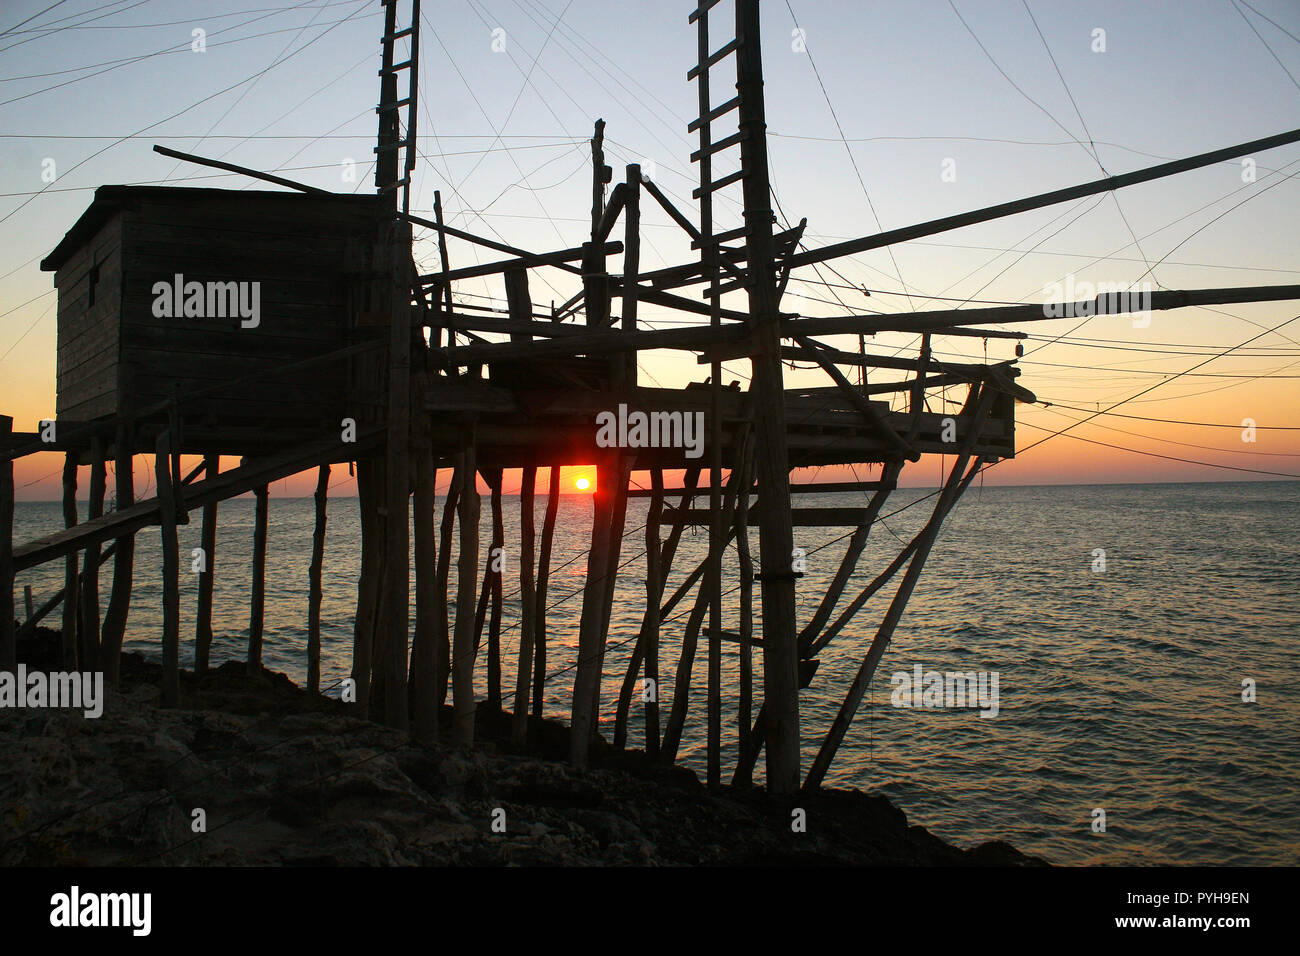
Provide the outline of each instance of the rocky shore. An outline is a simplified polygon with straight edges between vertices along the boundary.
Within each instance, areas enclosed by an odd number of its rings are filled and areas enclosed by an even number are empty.
[[[404,734],[352,716],[336,701],[310,697],[283,675],[265,671],[250,680],[239,662],[230,662],[198,679],[185,672],[180,709],[158,708],[158,666],[136,655],[125,655],[121,691],[106,689],[103,716],[91,720],[72,710],[0,710],[0,865],[310,865],[1022,865],[1038,863],[1001,841],[962,850],[915,826],[883,797],[839,789],[781,800],[755,790],[709,793],[690,770],[655,768],[639,753],[602,748],[591,771],[578,775],[558,758],[567,751],[564,726],[547,723],[533,755],[512,754],[505,740],[509,715],[479,709],[480,746],[473,753],[414,744]],[[57,636],[47,631],[24,650],[30,667],[50,666],[41,659]],[[791,831],[796,808],[805,812],[806,832]]]

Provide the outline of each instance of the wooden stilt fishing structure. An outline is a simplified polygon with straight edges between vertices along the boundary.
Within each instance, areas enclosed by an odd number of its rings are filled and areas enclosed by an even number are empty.
[[[43,264],[59,289],[58,438],[0,428],[0,668],[15,663],[14,575],[45,562],[65,560],[63,655],[68,666],[115,668],[127,626],[134,534],[159,526],[164,556],[163,702],[179,704],[178,525],[200,510],[206,571],[199,576],[195,669],[209,667],[217,503],[252,491],[257,503],[247,668],[260,670],[269,482],[317,468],[307,647],[310,689],[319,692],[321,578],[330,465],[356,463],[362,537],[351,679],[360,712],[426,739],[475,746],[478,679],[485,682],[488,707],[513,709],[511,739],[524,747],[560,672],[548,672],[559,647],[576,648],[569,705],[571,763],[583,768],[603,720],[621,748],[639,725],[647,753],[674,761],[686,727],[702,715],[709,786],[723,783],[723,644],[738,646],[734,783],[748,785],[761,757],[767,788],[780,795],[821,785],[908,602],[945,518],[984,464],[1015,455],[1015,404],[1035,397],[1016,382],[1016,362],[937,362],[931,344],[939,336],[1025,337],[989,326],[1051,319],[1041,305],[805,318],[781,305],[793,269],[1179,173],[1300,140],[1300,130],[922,224],[814,249],[802,245],[804,223],[780,225],[770,203],[758,0],[701,0],[687,18],[697,31],[698,58],[686,77],[698,87],[696,213],[680,209],[634,164],[616,180],[604,161],[602,121],[594,128],[591,227],[579,246],[537,254],[446,225],[438,196],[433,221],[409,213],[415,157],[420,5],[386,2],[374,196],[340,196],[267,174],[158,148],[164,154],[247,174],[291,192],[106,186]],[[566,634],[546,615],[561,466],[598,465],[579,628]],[[810,768],[803,767],[800,692],[814,680],[819,655],[901,570],[902,577]],[[843,601],[875,522],[906,464],[928,455],[952,456],[953,465],[924,527],[846,606]],[[64,530],[14,546],[12,460],[40,452],[64,453]],[[628,497],[650,497],[645,533],[645,611],[621,674],[605,671],[616,580],[624,563]],[[609,446],[598,439],[597,417],[624,408],[672,421],[702,415],[706,458],[693,458],[686,447]],[[808,620],[800,622],[794,527],[852,528],[842,562]],[[647,212],[663,213],[689,236],[697,260],[646,272],[640,264],[640,227]],[[1144,309],[1300,298],[1300,285],[1154,292]],[[681,390],[640,384],[637,356],[660,348],[694,354],[708,378]],[[566,273],[582,289],[551,315],[534,313],[528,277],[539,269]],[[501,632],[504,574],[518,575],[522,618],[511,694]],[[793,467],[879,464],[878,480],[792,487]],[[458,282],[500,275],[509,305],[504,317],[455,301]],[[825,336],[918,333],[914,355],[839,350]],[[683,530],[707,527],[708,554],[668,595]],[[504,540],[503,474],[521,472],[521,544]],[[810,490],[869,493],[864,507],[798,508],[791,503]],[[130,479],[134,455],[154,452],[157,495],[136,501]],[[436,235],[440,270],[420,275],[411,252],[413,226]],[[101,629],[97,571],[105,541],[116,555],[114,591]],[[637,317],[640,302],[678,311],[693,323],[649,330]],[[494,261],[452,268],[448,238],[490,249]],[[788,387],[782,362],[798,360],[823,370],[825,384]],[[732,615],[721,583],[733,540],[739,574],[739,606]],[[78,465],[90,465],[91,512],[79,524],[75,504]],[[853,385],[841,368],[898,370],[900,381]],[[689,705],[701,637],[706,710],[692,716]],[[723,362],[749,362],[747,390],[723,386]],[[550,475],[539,542],[533,508],[539,467]],[[103,514],[104,462],[116,462],[117,507]],[[967,389],[960,413],[932,405],[941,388]],[[739,222],[717,221],[726,189],[739,196]],[[415,513],[415,616],[409,618],[411,513]],[[1071,306],[1104,314],[1131,306],[1102,297]],[[247,284],[260,288],[260,314],[242,309]],[[179,456],[203,456],[201,468],[182,480]],[[439,469],[451,476],[436,530]],[[649,473],[649,489],[629,489],[631,473]],[[669,618],[694,593],[683,628]],[[659,680],[675,656],[670,700]],[[484,523],[478,478],[492,493]],[[907,396],[907,410],[891,410],[889,394]],[[452,721],[439,723],[450,687]],[[758,525],[757,555],[747,530]]]

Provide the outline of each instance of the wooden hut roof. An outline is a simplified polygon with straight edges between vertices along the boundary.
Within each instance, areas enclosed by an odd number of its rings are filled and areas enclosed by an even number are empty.
[[[277,190],[234,190],[203,188],[156,186],[104,185],[96,189],[93,201],[52,251],[40,263],[41,271],[55,272],[115,214],[132,203],[145,198],[196,202],[226,198],[236,194],[242,202],[255,203],[260,200],[291,201],[306,203],[336,202],[361,207],[375,204],[377,196],[370,194],[308,194]]]

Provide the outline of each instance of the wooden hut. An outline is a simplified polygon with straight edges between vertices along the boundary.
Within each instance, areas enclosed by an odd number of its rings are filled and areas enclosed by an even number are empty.
[[[362,278],[375,231],[377,196],[107,185],[97,189],[94,200],[40,267],[54,273],[58,296],[57,413],[60,422],[89,422],[180,398],[189,434],[218,431],[235,439],[235,445],[214,450],[235,452],[241,428],[257,433],[274,424],[277,442],[320,433],[324,424],[334,428],[349,409],[356,415],[347,362],[303,369],[285,368],[346,347],[364,336],[352,279]]]

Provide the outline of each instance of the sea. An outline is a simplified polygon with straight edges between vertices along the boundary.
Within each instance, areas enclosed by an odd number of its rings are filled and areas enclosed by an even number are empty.
[[[882,794],[937,836],[965,847],[997,838],[1055,864],[1297,865],[1300,853],[1300,482],[971,487],[950,516],[826,778],[826,784]],[[263,662],[305,684],[307,593],[313,519],[312,499],[280,496],[271,490]],[[567,715],[592,513],[590,496],[561,496],[549,590],[547,715]],[[350,668],[359,559],[359,520],[354,484],[336,467],[327,529],[322,618],[322,681],[333,695]],[[213,663],[244,658],[248,627],[254,502],[247,497],[220,504],[216,555]],[[801,695],[801,736],[807,768],[842,703],[894,593],[888,586],[872,597],[822,652],[813,682]],[[612,737],[616,698],[644,611],[645,498],[633,498],[629,510],[605,661],[600,730]],[[882,513],[839,608],[869,583],[921,526],[936,501],[930,489],[898,489]],[[156,528],[140,532],[126,649],[160,658],[160,547]],[[797,584],[801,627],[819,604],[844,554],[850,529],[795,529],[806,567]],[[518,645],[518,497],[505,497],[505,578],[502,635],[505,706],[510,707]],[[929,707],[899,689],[919,672],[983,674],[988,693],[997,674],[997,711],[933,696]],[[707,644],[699,642],[680,761],[704,776]],[[189,557],[199,545],[199,513],[180,529],[182,666],[192,666],[197,581]],[[729,780],[737,749],[738,644],[723,642],[723,774]],[[661,640],[660,701],[666,715],[692,594],[668,616]],[[63,526],[58,502],[19,502],[15,537],[26,541]],[[668,584],[669,594],[707,553],[707,533],[686,529]],[[18,576],[20,619],[25,584],[38,605],[62,586],[62,561]],[[736,630],[740,597],[734,548],[726,560],[724,629]],[[798,496],[798,507],[862,507],[862,492]],[[644,746],[640,694],[633,705],[629,746]],[[101,571],[101,603],[107,605],[112,560]],[[487,546],[488,499],[484,496],[483,552]],[[755,692],[761,695],[761,666],[755,653]],[[478,692],[485,695],[486,668],[479,662]],[[546,497],[538,495],[536,516],[539,533]]]

